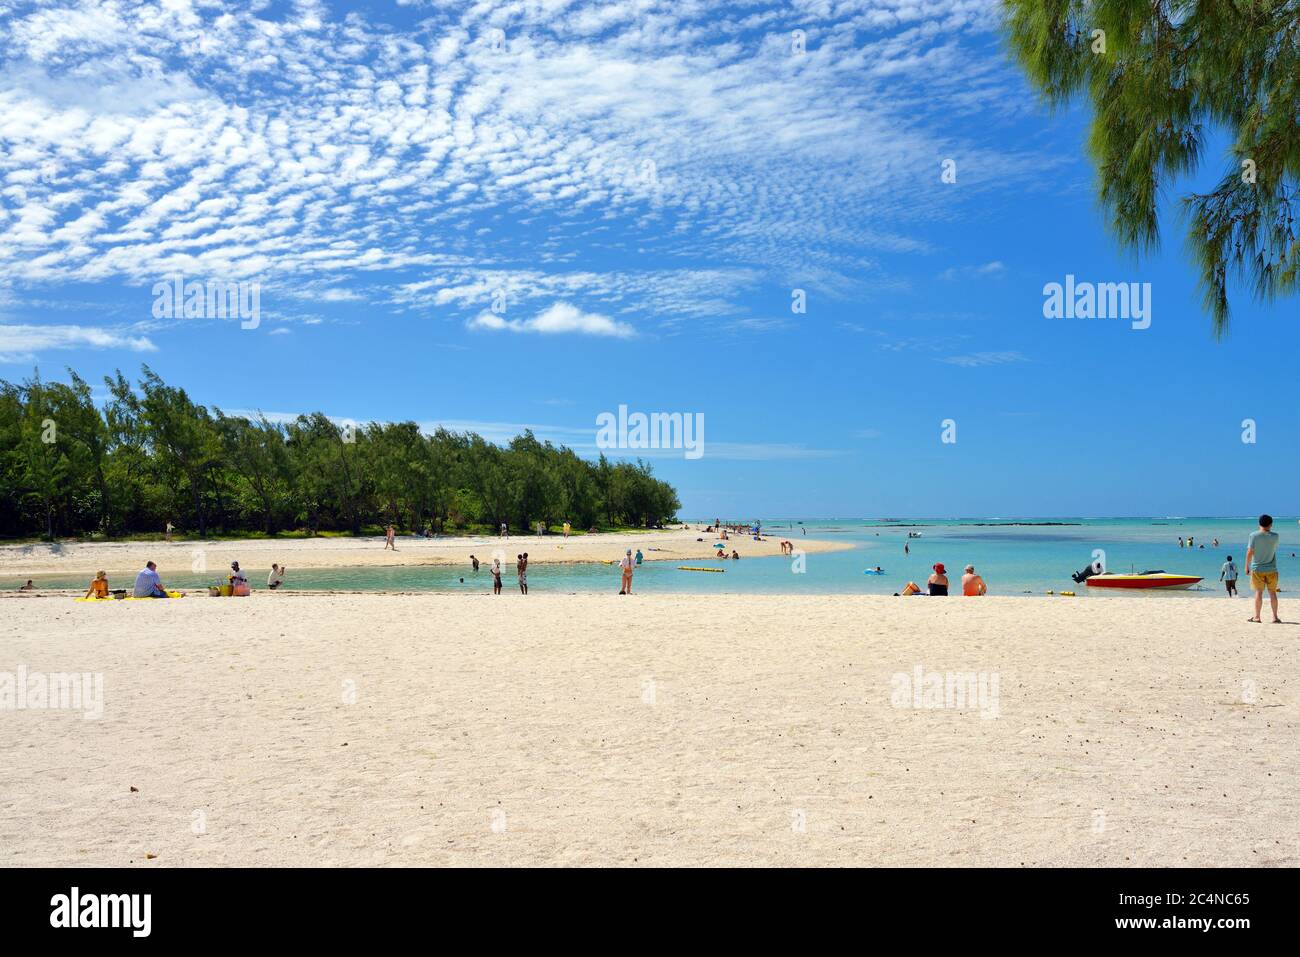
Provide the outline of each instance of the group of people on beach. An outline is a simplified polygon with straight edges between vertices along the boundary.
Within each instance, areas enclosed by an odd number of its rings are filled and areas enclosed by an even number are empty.
[[[528,595],[527,569],[529,560],[527,551],[517,555],[516,567],[517,579],[521,594]],[[500,557],[493,557],[489,571],[493,579],[493,594],[498,595],[502,593],[503,586],[502,579],[503,570]],[[480,569],[481,562],[475,555],[471,554],[470,559],[472,569],[476,574]]]
[[[150,559],[136,575],[131,592],[132,598],[171,598],[162,581],[155,562]],[[245,596],[252,593],[247,578],[238,561],[231,561],[228,582],[234,596]],[[106,570],[99,570],[89,584],[84,596],[86,598],[105,599],[111,596]],[[267,580],[267,588],[274,591],[283,585],[288,567],[273,562]],[[125,598],[125,589],[119,593]]]
[[[1266,513],[1259,516],[1258,527],[1248,538],[1245,565],[1251,579],[1251,586],[1254,593],[1254,614],[1248,621],[1260,624],[1264,593],[1268,593],[1273,623],[1282,623],[1279,615],[1277,554],[1280,543],[1280,535],[1272,530],[1273,517]],[[1228,555],[1220,570],[1220,580],[1225,586],[1226,595],[1235,598],[1238,594],[1239,571],[1232,555]],[[1193,535],[1184,539],[1181,535],[1178,539],[1180,548],[1195,548]],[[1215,536],[1212,540],[1212,547],[1219,547],[1219,539]],[[1202,544],[1198,547],[1203,550],[1206,545]]]
[[[910,596],[924,594],[931,596],[948,596],[950,584],[944,563],[940,562],[932,565],[932,573],[927,580],[926,591],[915,583],[909,581],[900,592],[894,595]],[[977,574],[973,565],[968,564],[965,568],[961,581],[962,595],[968,597],[982,596],[987,594],[987,586],[981,575]]]

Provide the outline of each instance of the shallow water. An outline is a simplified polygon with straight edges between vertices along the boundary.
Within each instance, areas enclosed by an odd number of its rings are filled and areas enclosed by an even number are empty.
[[[1193,589],[1172,594],[1222,595],[1218,571],[1229,553],[1242,569],[1247,535],[1257,527],[1254,518],[1034,519],[987,519],[882,521],[844,518],[818,521],[776,520],[763,522],[764,537],[789,539],[797,546],[805,536],[852,544],[849,551],[807,554],[802,560],[779,557],[732,560],[698,559],[681,562],[647,561],[636,570],[633,590],[646,593],[893,594],[909,580],[924,583],[934,562],[943,562],[952,581],[958,581],[964,564],[973,563],[993,594],[1019,594],[1071,590],[1096,597],[1099,593],[1071,582],[1070,574],[1093,561],[1093,550],[1104,550],[1107,569],[1124,572],[1157,569],[1201,576],[1206,580]],[[490,592],[491,578],[485,568],[475,575],[467,566],[398,566],[386,568],[291,569],[287,589],[471,592]],[[599,563],[533,564],[529,571],[530,592],[618,592],[619,568]],[[1295,518],[1277,518],[1274,528],[1283,536],[1278,561],[1283,587],[1300,571],[1300,530]],[[193,588],[218,582],[217,575],[163,574],[168,587]],[[39,588],[86,587],[82,576],[39,577]],[[502,578],[506,593],[519,593],[512,566]],[[681,571],[679,565],[724,568],[723,574]],[[264,584],[266,569],[248,569],[255,589]],[[1178,538],[1190,536],[1205,549],[1178,548]],[[16,587],[20,576],[5,576],[4,587]],[[733,537],[730,543],[744,555],[744,540]],[[878,565],[886,571],[880,576],[862,574]],[[1011,521],[1070,523],[1046,525],[1015,524]],[[126,580],[113,580],[113,588],[129,586]],[[907,540],[908,531],[920,532],[921,538]]]

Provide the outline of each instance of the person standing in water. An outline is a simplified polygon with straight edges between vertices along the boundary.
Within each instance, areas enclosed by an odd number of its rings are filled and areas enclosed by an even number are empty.
[[[631,550],[629,548],[624,556],[619,563],[621,570],[621,589],[619,595],[632,594],[632,586],[633,574],[635,563]]]
[[[493,577],[493,595],[499,595],[502,591],[502,581],[501,579],[502,571],[499,558],[494,558],[491,567],[491,573]]]
[[[528,553],[525,552],[517,556],[517,576],[521,594],[528,595],[528,590],[527,577]]]
[[[1249,621],[1257,623],[1261,621],[1263,591],[1268,590],[1273,619],[1272,623],[1282,623],[1278,614],[1278,576],[1276,557],[1280,537],[1271,527],[1273,522],[1271,515],[1264,514],[1259,517],[1259,528],[1249,536],[1246,558],[1246,564],[1251,576],[1251,585],[1255,593],[1254,606],[1254,615]]]
[[[1224,582],[1228,596],[1231,597],[1237,595],[1237,589],[1238,571],[1230,554],[1221,569],[1220,580]]]

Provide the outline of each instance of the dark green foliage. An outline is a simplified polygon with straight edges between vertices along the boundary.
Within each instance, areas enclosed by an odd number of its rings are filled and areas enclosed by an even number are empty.
[[[1174,179],[1199,167],[1206,128],[1223,127],[1234,138],[1224,173],[1212,192],[1184,196],[1189,251],[1199,267],[1204,300],[1216,337],[1225,334],[1229,322],[1228,274],[1244,277],[1261,300],[1295,294],[1300,286],[1300,246],[1295,233],[1295,208],[1300,188],[1300,0],[1003,0],[1011,49],[1030,80],[1054,106],[1082,92],[1095,110],[1087,146],[1098,169],[1100,198],[1122,245],[1139,251],[1159,245],[1157,206],[1160,192]],[[1104,31],[1104,52],[1097,51],[1097,30]]]
[[[0,381],[0,535],[8,536],[160,533],[170,520],[181,534],[274,534],[289,531],[361,533],[364,528],[391,523],[406,531],[496,528],[504,521],[521,533],[543,522],[552,528],[568,520],[578,532],[596,525],[658,525],[673,518],[680,505],[672,487],[654,478],[647,464],[588,462],[527,432],[503,448],[474,435],[439,430],[428,436],[411,422],[344,428],[318,412],[285,424],[209,411],[145,367],[135,388],[119,373],[105,380],[109,398],[102,408],[93,404],[90,387],[73,372],[68,385],[43,383],[38,376],[19,385]]]

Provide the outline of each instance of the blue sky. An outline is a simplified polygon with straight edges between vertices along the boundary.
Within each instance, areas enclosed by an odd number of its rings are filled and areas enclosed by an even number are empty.
[[[617,409],[704,414],[705,456],[654,453],[655,470],[679,488],[686,515],[924,516],[1292,514],[1298,460],[1290,357],[1300,340],[1295,300],[1260,306],[1236,285],[1231,336],[1216,344],[1184,251],[1176,201],[1197,179],[1170,191],[1162,251],[1139,260],[1119,251],[1105,229],[1082,148],[1087,113],[1048,114],[1005,58],[993,0],[847,0],[837,3],[589,2],[444,3],[0,2],[0,378],[60,377],[68,365],[93,382],[117,368],[134,375],[142,361],[207,405],[286,416],[318,409],[339,418],[437,422],[503,440],[525,428],[594,455],[596,415]],[[1125,320],[1044,319],[1043,286],[1069,274],[1084,282],[1151,282],[1152,326],[1137,331]],[[261,323],[154,318],[152,285],[173,278],[260,283]],[[1211,130],[1199,182],[1216,180],[1228,162]],[[1240,441],[1245,417],[1257,420],[1258,442]],[[957,442],[940,442],[943,419],[957,421]],[[807,312],[791,312],[793,289],[805,291]],[[946,159],[956,162],[956,183],[940,181]]]

